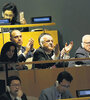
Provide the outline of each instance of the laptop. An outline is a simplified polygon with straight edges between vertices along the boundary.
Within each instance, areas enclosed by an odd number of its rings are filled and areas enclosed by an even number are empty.
[[[89,97],[90,95],[90,89],[84,89],[82,90],[76,90],[76,93],[77,97]]]

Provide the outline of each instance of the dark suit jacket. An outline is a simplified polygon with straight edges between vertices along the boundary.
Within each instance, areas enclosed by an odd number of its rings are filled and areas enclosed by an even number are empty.
[[[40,47],[41,48],[38,48],[35,52],[33,56],[33,61],[39,61],[52,60],[51,56],[53,55],[53,52],[49,55],[46,54],[44,50]],[[37,64],[33,65],[33,68],[43,68],[41,69],[49,68],[55,64],[56,63],[46,63],[44,64]]]
[[[85,48],[80,47],[76,50],[75,57],[76,58],[88,58],[89,56],[89,52],[84,49]],[[81,61],[76,61],[75,63],[79,65],[81,64],[84,65],[84,64],[87,65],[85,64],[90,65],[90,60],[83,60]]]
[[[25,58],[22,53],[21,55],[19,55],[18,57],[18,61],[22,62],[23,61],[24,61],[29,58],[34,56],[33,55],[33,54],[30,50]],[[22,49],[21,50],[23,54],[26,48],[22,46]]]
[[[49,60],[53,60],[51,57],[53,56],[54,52],[53,50],[52,53],[48,55],[47,55],[43,49],[44,48],[39,47],[41,48],[38,48],[35,52],[33,56],[33,61],[42,61]],[[67,61],[66,63],[63,62],[59,62],[61,63],[51,63],[37,64],[33,64],[33,68],[41,68],[42,69],[49,68],[55,65],[57,68],[63,67],[65,64],[67,65]]]
[[[10,96],[9,92],[8,92],[4,93],[4,94],[0,96],[0,100],[12,100]],[[26,95],[24,93],[21,98],[23,99],[21,100],[27,100]]]
[[[56,100],[56,90],[55,86],[53,86],[51,87],[46,89],[42,91],[40,95],[39,100]],[[73,97],[69,91],[64,92],[66,93],[61,94],[61,99],[72,98]]]

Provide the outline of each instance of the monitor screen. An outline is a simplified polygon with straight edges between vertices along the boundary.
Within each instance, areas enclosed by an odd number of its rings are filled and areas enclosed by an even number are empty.
[[[0,25],[5,25],[10,24],[10,20],[8,19],[0,19]]]
[[[45,16],[43,17],[32,17],[31,19],[31,23],[50,23],[51,21],[51,16]]]
[[[76,93],[77,97],[85,97],[90,96],[90,89],[85,89],[87,90],[77,90]]]

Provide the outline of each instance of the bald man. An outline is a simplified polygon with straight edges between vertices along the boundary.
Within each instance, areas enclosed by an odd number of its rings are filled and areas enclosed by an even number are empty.
[[[75,57],[76,58],[90,58],[90,34],[86,34],[88,35],[84,35],[82,38],[82,40],[81,47],[80,47],[76,50]],[[90,60],[85,60],[81,61],[77,61],[76,64],[81,65],[90,65]]]
[[[22,43],[23,45],[22,35],[20,31],[18,30],[13,30],[12,32],[11,30],[10,36],[10,40],[16,44],[17,46],[18,55],[18,59],[20,62],[25,61],[27,61],[25,60],[33,56],[33,48],[34,40],[31,38],[25,48],[24,46],[23,48]]]

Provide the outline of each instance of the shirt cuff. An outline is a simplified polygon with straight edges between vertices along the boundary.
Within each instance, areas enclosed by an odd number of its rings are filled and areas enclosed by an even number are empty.
[[[53,60],[57,60],[59,58],[55,56],[55,54],[51,57]]]

